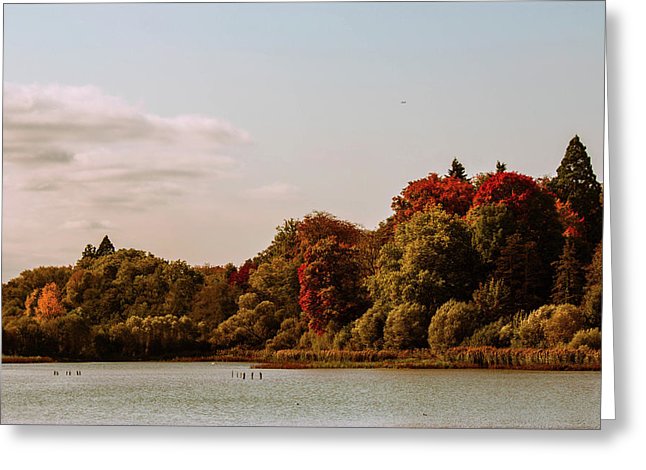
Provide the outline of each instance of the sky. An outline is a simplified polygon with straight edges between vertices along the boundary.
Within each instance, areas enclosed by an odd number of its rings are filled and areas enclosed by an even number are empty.
[[[88,242],[97,246],[106,233],[117,248],[139,248],[170,260],[181,259],[193,264],[240,264],[267,247],[281,222],[319,209],[371,229],[391,214],[390,202],[410,181],[434,172],[445,174],[455,156],[463,163],[469,176],[494,169],[498,160],[506,162],[508,169],[537,177],[555,174],[570,139],[577,133],[586,146],[599,181],[603,176],[605,2],[554,2],[527,2],[188,4],[4,4],[2,264],[2,282],[36,266],[74,264]]]

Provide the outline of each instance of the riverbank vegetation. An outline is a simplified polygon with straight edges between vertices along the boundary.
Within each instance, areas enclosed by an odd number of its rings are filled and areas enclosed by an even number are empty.
[[[62,360],[113,360],[245,358],[275,366],[306,366],[377,365],[387,367],[507,367],[511,368],[596,369],[600,368],[602,276],[602,188],[595,175],[584,146],[576,135],[570,142],[555,176],[536,179],[507,169],[507,164],[498,162],[493,171],[470,177],[456,158],[445,176],[434,173],[407,184],[392,202],[393,214],[372,231],[320,211],[283,222],[266,250],[239,266],[191,266],[183,261],[168,261],[136,249],[116,249],[106,235],[98,247],[87,245],[74,266],[43,267],[27,270],[2,286],[2,350],[6,358],[38,356]]]

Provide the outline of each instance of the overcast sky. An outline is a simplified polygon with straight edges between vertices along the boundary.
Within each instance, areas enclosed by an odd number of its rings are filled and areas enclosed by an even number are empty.
[[[578,134],[587,147],[597,176],[602,179],[604,79],[604,2],[487,2],[480,3],[150,4],[4,5],[2,279],[8,280],[27,268],[75,263],[87,242],[97,245],[107,233],[117,248],[130,247],[148,251],[167,259],[183,259],[192,264],[241,263],[266,247],[284,218],[300,218],[312,210],[324,210],[372,229],[390,214],[390,201],[409,181],[433,172],[444,173],[457,155],[470,175],[494,169],[497,160],[507,162],[509,169],[535,176],[553,175],[573,134]]]

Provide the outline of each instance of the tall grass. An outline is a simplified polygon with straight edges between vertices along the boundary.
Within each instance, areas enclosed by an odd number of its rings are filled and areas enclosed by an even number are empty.
[[[529,348],[462,347],[456,347],[449,349],[442,354],[442,358],[448,362],[461,366],[483,368],[500,368],[523,369],[552,370],[601,370],[601,355],[600,351],[584,347],[576,349],[568,348],[539,349]]]

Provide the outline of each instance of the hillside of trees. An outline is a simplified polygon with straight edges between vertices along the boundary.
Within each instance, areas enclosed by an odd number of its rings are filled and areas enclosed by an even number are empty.
[[[407,184],[392,201],[392,215],[372,231],[324,212],[314,212],[280,224],[268,248],[240,266],[191,266],[182,261],[168,261],[136,249],[116,249],[106,235],[98,247],[87,245],[74,266],[28,269],[2,286],[2,353],[7,356],[46,356],[62,360],[129,360],[208,356],[231,350],[267,351],[290,350],[417,350],[443,351],[455,347],[536,348],[600,348],[602,283],[602,187],[596,178],[584,146],[576,135],[569,143],[555,177],[533,178],[507,169],[507,164],[498,162],[493,171],[468,178],[464,166],[455,158],[446,175],[431,174]]]

